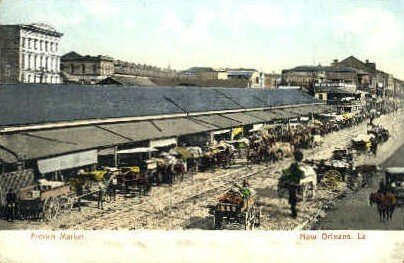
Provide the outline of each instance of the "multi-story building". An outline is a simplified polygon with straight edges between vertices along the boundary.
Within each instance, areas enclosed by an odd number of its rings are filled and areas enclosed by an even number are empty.
[[[0,25],[0,83],[61,83],[60,70],[60,59],[59,50],[60,40],[63,34],[58,32],[51,26],[44,24],[32,24],[28,25]]]
[[[243,79],[248,80],[248,87],[251,88],[264,88],[265,86],[265,74],[254,69],[230,69],[227,71],[228,79]]]
[[[388,96],[392,96],[394,93],[394,84],[392,75],[376,69],[376,63],[370,62],[367,60],[364,62],[358,59],[353,56],[351,56],[341,61],[335,60],[331,65],[340,67],[342,66],[354,68],[361,72],[361,89],[370,93],[381,97]]]
[[[90,55],[83,56],[75,52],[69,52],[61,57],[61,68],[63,76],[66,82],[73,82],[89,84],[94,84],[114,74],[114,59],[110,57],[101,55],[95,56],[88,56]]]
[[[354,68],[342,66],[300,66],[282,71],[282,84],[292,86],[299,86],[305,88],[309,90],[316,83],[332,83],[345,84],[352,85],[356,87],[361,84],[362,75],[366,75],[366,72]]]

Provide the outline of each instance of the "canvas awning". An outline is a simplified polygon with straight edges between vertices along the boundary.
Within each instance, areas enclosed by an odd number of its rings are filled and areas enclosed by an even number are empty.
[[[76,168],[88,165],[97,164],[98,160],[97,150],[92,150],[88,151],[69,154],[56,157],[39,160],[37,161],[38,169],[41,174],[51,173],[52,172],[65,170],[69,169]]]
[[[120,150],[119,150],[115,153],[120,154],[130,154],[143,153],[147,153],[154,152],[158,151],[158,150],[154,148],[143,147],[140,147],[136,148],[128,149]]]
[[[150,147],[164,147],[172,145],[177,145],[177,138],[170,138],[166,139],[154,140],[150,141]]]
[[[213,131],[214,136],[215,135],[218,135],[228,133],[230,133],[230,129],[225,129],[227,130],[223,130]]]

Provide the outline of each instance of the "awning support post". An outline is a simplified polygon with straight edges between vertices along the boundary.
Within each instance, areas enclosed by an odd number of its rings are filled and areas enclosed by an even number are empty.
[[[114,149],[114,166],[117,167],[118,165],[118,161],[117,148],[119,147],[115,146]]]

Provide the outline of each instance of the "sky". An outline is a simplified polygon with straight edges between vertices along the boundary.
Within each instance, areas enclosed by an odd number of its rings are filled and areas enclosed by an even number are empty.
[[[25,23],[47,23],[64,34],[61,44],[62,54],[72,51],[85,55],[108,55],[118,59],[138,63],[153,65],[165,68],[170,64],[172,68],[180,70],[195,66],[209,66],[217,68],[234,67],[254,68],[270,73],[301,65],[328,65],[335,59],[341,60],[352,55],[363,61],[367,59],[376,63],[377,68],[404,80],[404,0],[378,1],[348,1],[270,0],[262,1],[244,0],[189,0],[185,1],[163,0],[116,0],[112,1],[102,0],[0,0],[0,23],[8,24]]]

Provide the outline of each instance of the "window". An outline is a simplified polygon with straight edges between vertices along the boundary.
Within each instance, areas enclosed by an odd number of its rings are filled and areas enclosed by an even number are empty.
[[[93,74],[96,74],[97,70],[97,66],[95,63],[93,66]]]
[[[34,62],[33,69],[35,70],[37,67],[37,57],[35,54],[34,58]]]
[[[55,68],[55,62],[54,58],[51,58],[51,71],[53,72]]]
[[[45,66],[46,70],[49,70],[49,59],[50,58],[46,57],[45,62]]]
[[[32,39],[28,39],[28,48],[30,48],[31,50],[32,46]]]
[[[58,43],[55,43],[55,52],[58,52]]]
[[[21,39],[21,43],[22,47],[25,47],[25,39],[23,36]]]
[[[70,70],[71,74],[74,74],[74,66],[72,63],[70,66]]]
[[[35,50],[38,49],[38,42],[35,38],[34,43],[34,48]]]
[[[41,40],[40,39],[39,46],[40,51],[44,50],[43,49],[43,41]]]
[[[317,95],[319,96],[319,100],[323,100],[323,94],[321,93]]]
[[[45,41],[45,51],[48,51],[49,48],[48,45],[49,44],[48,41]]]
[[[27,68],[28,70],[31,69],[31,54],[28,54],[27,64]]]
[[[85,74],[85,65],[84,64],[80,67],[82,67],[82,74]]]

